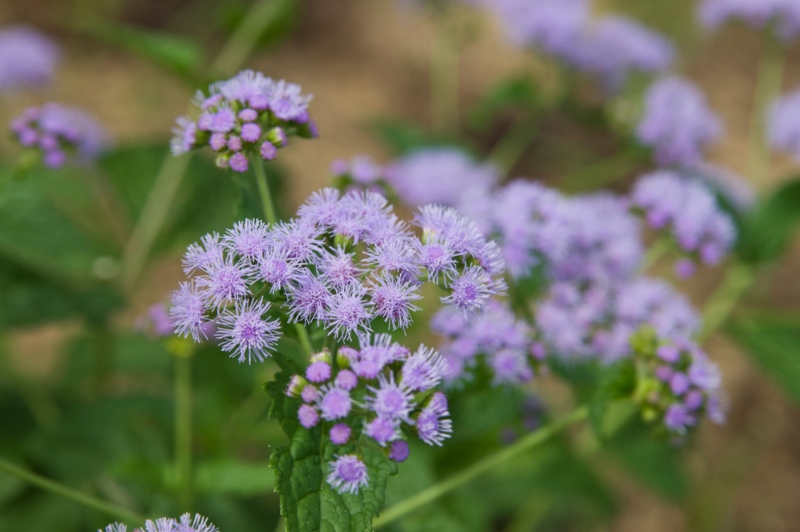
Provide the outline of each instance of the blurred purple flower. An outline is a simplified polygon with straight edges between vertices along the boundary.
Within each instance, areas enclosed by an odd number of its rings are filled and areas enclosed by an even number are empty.
[[[60,54],[58,49],[54,42],[38,32],[30,28],[19,26],[0,29],[0,93],[14,89],[40,86],[50,83],[54,74],[54,70]]]

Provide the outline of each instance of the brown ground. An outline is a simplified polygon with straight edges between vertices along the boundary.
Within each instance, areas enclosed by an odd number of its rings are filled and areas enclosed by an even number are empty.
[[[372,118],[383,116],[400,117],[423,123],[428,121],[428,66],[432,33],[431,25],[416,13],[397,14],[391,0],[308,2],[297,32],[290,40],[247,63],[273,76],[292,79],[314,94],[313,111],[323,135],[316,141],[281,152],[281,160],[291,172],[290,202],[297,204],[311,191],[326,183],[328,163],[333,159],[366,152],[384,160],[388,154],[363,126]],[[618,480],[627,505],[608,530],[654,532],[680,530],[780,531],[800,530],[800,465],[798,409],[757,370],[746,355],[724,337],[712,339],[707,349],[721,364],[731,401],[731,419],[725,427],[706,427],[690,459],[698,494],[683,508],[664,502],[627,480]],[[56,85],[40,95],[15,97],[0,106],[0,123],[6,123],[13,109],[45,98],[88,107],[106,124],[120,142],[167,136],[175,116],[182,112],[189,96],[180,83],[153,66],[85,40],[68,38],[61,34],[68,47]],[[744,29],[729,29],[711,39],[689,38],[692,58],[682,69],[705,88],[713,105],[724,117],[728,134],[713,153],[712,160],[744,174],[753,88],[761,44],[757,37]],[[461,99],[468,102],[499,77],[525,69],[542,72],[529,56],[509,50],[492,24],[484,24],[464,52],[461,65]],[[795,272],[800,261],[800,246],[796,246],[789,261],[774,270],[757,286],[754,297],[783,309],[797,308],[800,294]],[[7,0],[0,5],[0,24],[24,21],[55,29],[68,4],[44,0]],[[137,309],[166,295],[181,276],[173,259],[152,271],[136,305]],[[64,327],[48,327],[16,334],[13,342],[20,354],[47,346],[52,353],[65,336]],[[139,2],[133,19],[154,21],[160,9],[173,14],[175,2]],[[602,2],[643,12],[647,7],[664,12],[663,0]],[[768,183],[753,183],[758,187],[774,186],[792,167],[792,162],[782,158],[773,168]],[[704,275],[692,283],[698,304],[711,289],[716,275]],[[788,61],[786,88],[800,83],[798,61]],[[652,22],[670,31],[677,23],[654,15]],[[667,2],[685,17],[687,1]],[[28,368],[32,374],[46,370],[47,363]],[[800,48],[793,48],[791,58],[800,60]],[[112,11],[117,3],[99,3]]]

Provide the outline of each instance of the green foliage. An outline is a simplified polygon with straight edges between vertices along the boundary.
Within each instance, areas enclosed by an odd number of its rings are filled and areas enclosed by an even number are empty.
[[[794,401],[800,401],[800,324],[796,319],[786,320],[749,318],[735,321],[728,329],[730,336],[740,344],[751,356],[758,366],[778,384]]]
[[[324,422],[309,430],[300,426],[296,415],[301,401],[285,396],[290,376],[298,372],[297,365],[279,353],[276,357],[283,370],[274,381],[267,383],[267,390],[273,401],[270,410],[270,416],[277,419],[290,441],[288,445],[280,447],[274,451],[270,459],[270,465],[275,471],[275,491],[280,494],[280,506],[289,532],[309,530],[336,531],[369,530],[373,519],[385,502],[385,493],[388,476],[396,474],[397,466],[389,460],[384,452],[368,447],[358,448],[358,454],[368,467],[369,486],[362,488],[357,495],[336,493],[327,483],[328,463],[339,455],[353,452],[356,448],[352,444],[342,448],[324,441]],[[352,440],[359,441],[359,431],[355,430]]]
[[[173,73],[189,78],[197,73],[200,66],[203,62],[203,52],[199,44],[187,38],[165,33],[160,33],[141,28],[115,23],[109,20],[103,20],[84,23],[84,29],[90,35],[106,43],[134,53],[160,66]]]
[[[477,103],[472,108],[468,116],[468,122],[473,129],[481,130],[485,129],[497,115],[505,111],[521,111],[527,113],[535,112],[541,105],[542,96],[538,88],[528,76],[519,76],[506,79],[490,87]]]
[[[763,201],[754,212],[744,219],[736,251],[740,258],[745,262],[756,265],[762,264],[776,260],[785,250],[800,221],[800,179],[797,178],[784,184]]]
[[[635,390],[637,382],[635,365],[631,359],[626,358],[602,368],[599,386],[589,404],[589,421],[598,438],[605,439],[608,435],[606,419],[610,405],[615,401],[631,398]]]

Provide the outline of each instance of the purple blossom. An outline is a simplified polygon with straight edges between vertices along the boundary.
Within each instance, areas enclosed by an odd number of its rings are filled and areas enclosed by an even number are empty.
[[[125,524],[118,523],[114,523],[106,526],[104,530],[98,530],[98,532],[127,532],[127,528]]]
[[[306,403],[312,403],[316,402],[319,397],[319,389],[312,385],[306,385],[302,390],[300,394],[302,400]]]
[[[68,156],[75,155],[78,162],[85,163],[95,158],[105,147],[108,135],[95,119],[82,110],[65,106],[55,103],[47,103],[40,107],[30,107],[11,122],[11,132],[23,147],[36,150],[41,154],[44,165],[53,168],[62,167],[68,160]]]
[[[217,263],[223,259],[223,248],[220,241],[220,237],[216,232],[202,236],[200,243],[191,244],[184,255],[182,263],[184,272],[190,274],[197,270],[207,271],[211,265]]]
[[[154,521],[152,520],[146,520],[143,532],[172,532],[176,529],[177,525],[177,521],[172,518],[162,517],[164,518],[159,518]]]
[[[340,419],[345,417],[349,414],[352,407],[352,401],[349,392],[333,386],[327,386],[322,389],[322,396],[319,402],[319,407],[322,414],[322,418],[328,421]]]
[[[33,29],[21,26],[0,29],[0,93],[11,90],[22,88],[43,86],[51,82],[60,53],[54,42]]]
[[[392,374],[388,379],[381,375],[379,379],[378,387],[368,387],[371,394],[367,396],[365,401],[368,408],[380,416],[393,420],[408,420],[410,414],[413,407],[413,397],[411,389],[402,384],[396,384]]]
[[[175,527],[174,532],[219,532],[217,527],[213,524],[209,522],[209,519],[196,513],[193,517],[188,513],[184,513],[180,518]]]
[[[319,413],[314,407],[307,404],[303,404],[305,405],[300,406],[298,412],[298,418],[300,423],[304,428],[308,429],[312,428],[318,424],[319,420]]]
[[[733,246],[736,237],[735,226],[730,218],[717,204],[716,200],[709,190],[699,182],[670,171],[658,171],[644,176],[637,183],[631,195],[633,208],[643,213],[650,226],[656,230],[668,228],[679,247],[686,253],[694,254],[698,260],[708,265],[716,265]]]
[[[740,20],[757,29],[773,28],[781,38],[787,41],[794,39],[800,32],[800,4],[792,0],[704,0],[699,7],[699,18],[706,27],[716,29],[731,19]]]
[[[354,254],[345,252],[341,247],[338,247],[331,252],[323,252],[320,258],[316,262],[318,271],[320,272],[320,279],[335,288],[342,289],[354,285],[360,284],[359,277],[363,271],[354,264]]]
[[[641,142],[654,149],[656,158],[660,164],[689,166],[701,161],[703,149],[715,141],[720,135],[722,127],[719,119],[708,106],[706,99],[700,89],[685,79],[674,77],[669,77],[658,81],[651,86],[646,94],[644,114],[637,128],[637,136]]]
[[[267,250],[270,242],[269,235],[269,228],[263,221],[256,219],[249,219],[236,223],[231,230],[230,228],[222,239],[222,244],[229,250],[250,261],[254,261],[261,257]]]
[[[390,448],[389,459],[391,460],[400,463],[405,461],[408,457],[410,453],[409,447],[408,443],[404,440],[397,440],[392,443]]]
[[[248,282],[252,271],[252,267],[239,263],[235,263],[231,255],[227,255],[208,264],[206,268],[207,275],[195,277],[196,283],[202,294],[208,298],[209,303],[213,308],[218,309],[228,303],[239,299],[249,294]]]
[[[310,382],[317,383],[325,382],[331,378],[331,368],[330,364],[324,361],[315,361],[306,370],[306,377]]]
[[[370,290],[372,310],[376,316],[383,317],[389,324],[392,329],[405,329],[411,324],[411,313],[421,309],[412,302],[423,297],[416,292],[420,289],[418,283],[405,282],[400,278],[383,274]]]
[[[464,202],[466,195],[485,194],[499,179],[499,172],[492,164],[478,164],[458,149],[446,148],[418,150],[401,159],[386,169],[386,179],[393,187],[400,199],[408,205],[415,206],[434,204],[457,206]]]
[[[420,260],[417,256],[417,251],[414,247],[413,240],[406,238],[394,238],[385,241],[373,247],[366,252],[364,261],[366,265],[386,273],[397,274],[407,277],[414,278],[418,277],[420,272]],[[437,271],[448,270],[449,266],[439,266]],[[452,258],[450,258],[446,263],[452,265]],[[435,258],[433,262],[439,263]]]
[[[308,323],[316,320],[320,320],[327,315],[328,310],[332,297],[327,288],[321,281],[306,271],[297,280],[295,284],[288,287],[288,291],[290,296],[290,320]]]
[[[208,96],[199,91],[193,102],[201,111],[196,123],[185,117],[179,118],[172,142],[172,151],[175,156],[208,145],[218,153],[217,167],[230,167],[233,171],[244,172],[248,167],[248,155],[259,155],[265,160],[274,159],[277,149],[286,145],[288,128],[293,134],[310,138],[314,136],[308,113],[308,105],[312,96],[302,94],[300,86],[282,80],[276,81],[257,72],[246,70],[229,79],[210,84]]]
[[[280,223],[275,226],[273,230],[273,241],[276,251],[284,254],[289,258],[301,261],[312,261],[321,248],[321,244],[318,239],[320,235],[319,229],[304,219],[303,218],[284,223]]]
[[[522,351],[510,349],[501,349],[496,352],[490,357],[489,361],[494,373],[494,378],[496,382],[505,383],[513,383],[524,382],[533,378],[533,372],[528,364],[526,354]]]
[[[369,321],[372,315],[364,299],[367,290],[359,285],[351,285],[330,296],[329,308],[325,314],[325,321],[337,338],[342,339],[349,339],[353,333],[362,330],[369,330]]]
[[[681,404],[672,404],[665,413],[664,422],[667,428],[680,434],[685,433],[686,429],[696,423],[696,420],[692,414]]]
[[[800,161],[800,119],[800,90],[796,90],[777,100],[771,107],[769,111],[768,134],[769,143],[774,149],[791,153],[795,160]]]
[[[452,281],[451,288],[451,294],[440,299],[443,303],[454,306],[460,310],[467,313],[475,312],[483,308],[491,295],[493,295],[491,280],[485,270],[481,268],[473,266],[466,270]]]
[[[205,298],[197,287],[196,282],[182,282],[178,290],[173,292],[170,316],[173,321],[175,333],[184,337],[192,336],[195,342],[201,342],[201,337],[206,338],[204,327],[207,321],[206,315],[207,307]]]
[[[340,371],[337,375],[335,381],[335,385],[341,389],[349,391],[353,389],[357,386],[358,382],[358,378],[354,372],[345,369]]]
[[[399,429],[399,421],[386,417],[378,416],[365,425],[364,433],[369,437],[375,440],[379,445],[383,446],[400,436]]]
[[[401,386],[415,392],[426,391],[438,385],[448,371],[447,362],[435,350],[421,346],[417,351],[406,359],[401,372]]]
[[[292,283],[301,281],[309,273],[300,267],[300,262],[289,258],[286,251],[282,251],[271,248],[264,255],[260,256],[256,259],[256,267],[258,278],[270,284],[270,292],[274,293],[280,290],[288,288]]]
[[[444,440],[450,437],[452,433],[452,424],[445,404],[443,409],[440,399],[432,399],[430,403],[421,411],[416,421],[418,434],[421,440],[430,445],[434,445],[441,446]]]
[[[221,347],[223,351],[231,353],[231,357],[238,355],[238,361],[243,363],[246,358],[249,364],[254,358],[261,363],[268,355],[268,351],[273,349],[279,337],[280,322],[276,320],[267,320],[262,317],[269,311],[270,304],[259,299],[258,301],[253,300],[237,301],[234,310],[228,309],[221,313],[217,321],[218,325],[217,338],[222,340]]]
[[[329,437],[331,441],[335,444],[340,445],[346,444],[349,440],[351,435],[351,428],[347,425],[343,423],[338,423],[331,428],[329,433]]]
[[[344,455],[337,458],[335,461],[329,462],[330,472],[325,480],[340,494],[346,493],[357,494],[362,487],[366,487],[369,481],[369,477],[366,465],[356,455]]]

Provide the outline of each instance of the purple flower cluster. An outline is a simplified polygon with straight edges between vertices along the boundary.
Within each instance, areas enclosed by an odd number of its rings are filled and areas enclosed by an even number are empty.
[[[344,347],[339,348],[335,362],[327,351],[314,356],[304,376],[294,375],[286,392],[288,396],[301,399],[303,403],[298,410],[298,420],[303,427],[310,429],[323,422],[329,440],[335,445],[342,446],[359,442],[358,435],[362,434],[385,449],[388,457],[396,461],[403,461],[408,455],[408,446],[404,438],[413,430],[421,440],[429,445],[441,445],[451,434],[452,428],[445,396],[440,392],[430,393],[442,380],[447,371],[447,363],[437,352],[422,346],[414,353],[392,341],[389,335],[382,334],[373,337],[361,336],[359,349]],[[368,484],[367,466],[355,455],[345,453],[330,463],[328,483],[340,492],[355,493]]]
[[[476,221],[485,234],[492,236],[499,244],[509,273],[514,279],[526,276],[537,266],[550,264],[563,259],[567,250],[568,223],[565,215],[568,203],[558,192],[533,182],[519,180],[511,183],[490,193],[484,192],[469,194],[469,199],[457,206],[461,211]]]
[[[387,192],[387,185],[384,167],[378,164],[370,157],[366,155],[353,156],[351,162],[343,159],[335,160],[330,167],[330,172],[336,187],[341,190],[370,190],[374,192],[384,193]]]
[[[670,171],[657,171],[641,178],[634,187],[631,196],[632,208],[644,216],[649,226],[657,230],[668,230],[680,250],[692,259],[707,265],[716,265],[723,259],[733,245],[736,235],[735,227],[730,217],[719,208],[715,198],[703,184]],[[682,272],[691,274],[691,267]]]
[[[27,27],[8,27],[0,30],[0,92],[21,88],[45,85],[51,81],[59,55],[59,51],[56,45],[49,39],[37,32]]]
[[[652,148],[659,163],[665,165],[691,166],[701,161],[703,149],[717,139],[721,132],[721,124],[718,118],[709,107],[703,94],[695,85],[681,78],[670,77],[658,81],[650,87],[645,97],[644,114],[637,128],[637,136],[642,143]]]
[[[481,312],[489,298],[506,290],[502,275],[504,265],[498,249],[484,238],[477,227],[451,208],[428,205],[417,210],[413,223],[421,229],[422,238],[417,238],[407,225],[396,217],[384,197],[371,192],[341,194],[336,189],[325,189],[312,195],[300,209],[298,218],[270,227],[258,220],[241,221],[223,235],[210,234],[188,248],[183,260],[186,273],[193,276],[174,293],[171,314],[177,333],[200,341],[208,322],[214,320],[222,348],[240,361],[263,360],[278,340],[281,326],[280,315],[294,323],[319,323],[340,340],[370,331],[374,320],[381,320],[394,330],[409,326],[424,281],[436,282],[446,293],[440,300],[467,315]]]
[[[473,369],[479,361],[479,356],[483,355],[486,364],[493,375],[493,380],[496,384],[525,382],[531,379],[538,370],[545,353],[542,345],[534,340],[532,330],[524,321],[517,319],[512,310],[499,300],[491,300],[484,313],[469,320],[451,309],[442,309],[432,318],[431,327],[433,332],[445,338],[440,350],[449,367],[446,379],[450,384],[469,377],[468,370]]]
[[[245,70],[230,79],[214,83],[209,88],[209,96],[198,91],[194,102],[201,112],[195,122],[186,116],[178,118],[171,145],[173,155],[180,155],[193,149],[208,146],[218,154],[216,160],[217,166],[242,173],[248,169],[248,155],[268,160],[274,159],[278,149],[286,145],[290,136],[312,138],[317,136],[316,126],[308,114],[308,106],[312,96],[302,94],[300,86],[282,80],[276,81],[258,72]]]
[[[11,123],[11,132],[22,147],[33,150],[41,154],[43,163],[49,168],[58,168],[64,166],[73,155],[80,161],[85,162],[98,155],[105,145],[107,135],[99,124],[82,110],[53,103],[47,103],[40,107],[31,107],[27,109]]]
[[[771,107],[769,111],[768,134],[769,143],[774,149],[791,153],[795,160],[800,161],[800,90],[797,90],[778,99]]]
[[[660,423],[668,434],[682,438],[686,436],[689,429],[697,425],[700,419],[705,416],[716,423],[724,423],[725,414],[719,369],[697,345],[687,339],[652,343],[635,341],[639,346],[635,351],[634,360],[640,380],[634,399],[638,402],[647,421]]]
[[[385,179],[392,187],[402,201],[411,206],[418,206],[432,203],[450,206],[457,206],[465,202],[468,198],[486,194],[499,180],[499,171],[492,164],[478,164],[462,151],[454,148],[430,148],[414,152],[395,162],[384,170]]]
[[[699,320],[694,310],[686,299],[664,282],[640,276],[627,282],[610,284],[594,283],[582,288],[572,283],[554,283],[545,299],[536,306],[536,322],[537,330],[548,350],[565,359],[577,359],[598,357],[606,363],[630,355],[630,341],[633,334],[644,325],[650,325],[662,336],[668,338],[688,338],[699,329]]]
[[[198,514],[192,515],[186,512],[178,519],[164,517],[154,520],[147,520],[143,528],[137,528],[133,532],[219,532],[219,529],[206,518]],[[126,532],[127,528],[125,524],[115,523],[108,525],[104,530],[98,530],[98,532]]]
[[[702,23],[709,28],[716,29],[730,20],[738,20],[758,29],[772,28],[783,40],[792,40],[800,34],[800,4],[795,0],[705,0],[699,7],[699,16]]]
[[[569,67],[600,78],[608,90],[614,90],[620,87],[631,72],[654,74],[666,71],[673,63],[675,52],[672,45],[664,37],[634,21],[620,16],[608,16],[592,20],[589,0],[498,0],[484,3],[502,20],[511,41],[520,46],[532,46],[563,62]]]

